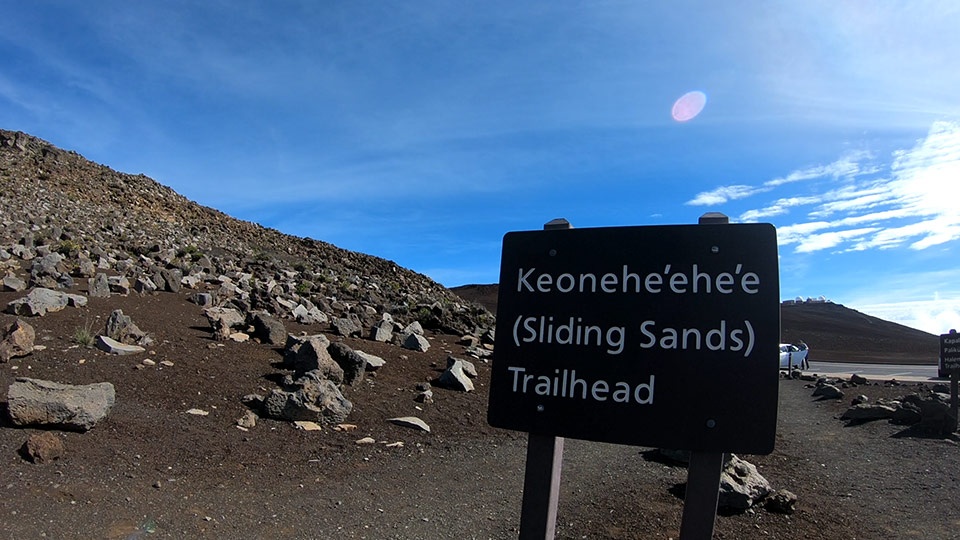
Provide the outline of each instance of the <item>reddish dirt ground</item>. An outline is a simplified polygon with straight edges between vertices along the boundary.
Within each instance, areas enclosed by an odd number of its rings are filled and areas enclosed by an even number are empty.
[[[247,393],[266,393],[283,374],[280,350],[259,343],[214,342],[201,310],[178,293],[90,300],[90,305],[29,319],[44,350],[0,365],[0,403],[14,377],[25,376],[75,384],[109,381],[116,386],[117,402],[107,418],[86,434],[55,432],[65,442],[66,456],[52,464],[36,465],[22,459],[18,449],[35,429],[15,428],[0,410],[0,538],[517,538],[527,435],[488,427],[486,417],[490,365],[478,360],[477,391],[465,394],[435,387],[433,404],[417,404],[415,384],[437,378],[450,354],[466,358],[453,336],[432,335],[427,354],[361,340],[346,340],[352,347],[381,356],[388,364],[357,387],[344,389],[355,408],[347,421],[358,426],[354,431],[299,432],[289,423],[262,419],[248,432],[234,426],[246,409],[239,399]],[[788,488],[800,497],[795,515],[773,514],[761,508],[717,517],[715,538],[960,538],[960,450],[953,440],[912,436],[901,427],[882,422],[847,427],[838,418],[850,401],[817,401],[803,382],[783,379],[781,385],[776,451],[769,456],[741,456],[756,464],[775,489]],[[677,538],[684,501],[673,494],[686,479],[686,469],[651,459],[650,449],[567,440],[556,537],[626,539]],[[76,345],[73,337],[77,328],[101,329],[111,310],[120,308],[157,341],[146,354],[119,357]],[[848,390],[875,398],[907,394],[912,388],[874,385]],[[387,418],[410,415],[422,417],[433,429],[426,434],[386,422]],[[173,361],[174,366],[139,367],[144,359]],[[290,332],[323,330],[287,323]],[[191,407],[210,411],[208,417],[185,414]],[[0,292],[0,306],[20,295]],[[367,435],[378,441],[372,445],[354,444]],[[14,317],[2,314],[4,325]]]

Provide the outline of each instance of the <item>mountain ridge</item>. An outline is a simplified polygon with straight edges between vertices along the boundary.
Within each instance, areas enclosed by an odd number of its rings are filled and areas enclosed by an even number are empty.
[[[135,274],[147,273],[149,265],[176,266],[187,272],[198,255],[208,257],[213,275],[234,272],[254,274],[268,280],[279,274],[289,277],[297,291],[283,291],[295,302],[297,296],[328,306],[330,311],[391,313],[399,316],[418,314],[421,324],[454,334],[492,326],[494,317],[481,307],[471,305],[425,275],[409,270],[387,259],[343,249],[323,241],[293,236],[233,217],[190,200],[145,175],[126,174],[92,162],[73,151],[59,149],[48,142],[25,133],[0,129],[0,207],[2,211],[0,245],[47,246],[48,250],[66,253],[74,269],[81,258],[112,259],[126,262],[110,270]],[[250,308],[282,311],[263,295],[253,294]]]

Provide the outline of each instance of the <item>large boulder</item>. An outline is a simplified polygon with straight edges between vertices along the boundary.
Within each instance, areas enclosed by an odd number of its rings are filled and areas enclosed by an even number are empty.
[[[420,352],[426,352],[430,347],[429,341],[423,336],[419,334],[411,333],[407,334],[402,344],[402,348]]]
[[[30,325],[18,318],[0,331],[0,363],[7,362],[12,358],[25,356],[31,354],[33,350],[35,338],[35,331]]]
[[[454,359],[449,364],[447,369],[440,376],[438,382],[441,386],[459,391],[470,392],[475,389],[473,384],[466,372],[465,367],[465,361]]]
[[[343,369],[343,384],[352,386],[358,384],[363,381],[366,369],[367,361],[365,357],[359,354],[343,342],[337,342],[329,345],[327,349],[333,359]]]
[[[847,420],[854,423],[861,422],[865,422],[882,419],[891,419],[896,412],[898,407],[884,403],[861,403],[851,407],[841,416],[841,420]]]
[[[267,396],[263,403],[262,410],[264,415],[270,418],[291,421],[312,421],[327,425],[334,425],[344,422],[352,409],[352,403],[344,397],[334,382],[329,380],[322,380],[317,376],[309,374],[297,380],[298,389],[294,391],[275,389]]]
[[[86,297],[64,293],[45,288],[35,288],[25,297],[10,302],[7,307],[7,312],[15,315],[30,316],[42,316],[49,312],[60,311],[69,305],[80,306],[86,305]]]
[[[337,384],[342,383],[344,376],[343,369],[332,357],[328,349],[330,342],[323,334],[308,336],[291,336],[289,340],[285,355],[285,365],[294,370],[297,377],[308,372],[316,371],[322,374],[322,378],[331,380]]]
[[[245,326],[246,317],[239,311],[233,308],[219,307],[206,308],[203,312],[207,319],[214,333],[215,337],[219,340],[227,340],[236,329],[241,329]]]
[[[254,336],[258,338],[263,343],[275,345],[284,345],[287,338],[287,332],[282,322],[277,318],[265,312],[255,312],[250,317],[252,326],[254,327]]]
[[[821,397],[821,399],[843,399],[844,393],[837,387],[830,384],[819,384],[814,391],[812,395],[814,397]]]
[[[8,410],[12,423],[19,426],[34,426],[83,432],[91,429],[108,414],[115,401],[115,389],[111,383],[106,382],[84,385],[69,385],[43,380],[18,377],[8,389]]]
[[[352,337],[359,336],[362,331],[362,327],[358,317],[355,315],[351,314],[351,316],[335,318],[330,323],[331,330],[338,335],[346,337]]]
[[[93,278],[88,279],[88,296],[93,297],[110,297],[111,293],[109,281],[107,275],[103,273],[99,273]]]
[[[954,431],[954,420],[951,416],[949,397],[942,394],[931,393],[927,395],[911,394],[903,399],[904,404],[909,404],[919,409],[920,421],[914,425],[921,431],[940,436],[948,436]]]
[[[2,280],[0,290],[6,291],[19,292],[27,289],[27,283],[18,277],[11,275],[7,275]]]
[[[748,509],[756,502],[767,496],[772,490],[768,481],[759,473],[754,465],[730,453],[729,458],[725,463],[721,475],[721,482],[718,503],[718,507],[742,511]]]
[[[132,320],[129,316],[123,314],[122,310],[118,309],[111,312],[106,323],[104,335],[118,342],[126,344],[149,345],[152,341]]]

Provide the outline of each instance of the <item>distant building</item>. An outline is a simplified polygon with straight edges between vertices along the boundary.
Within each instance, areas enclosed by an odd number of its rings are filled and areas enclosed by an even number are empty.
[[[794,299],[783,300],[781,305],[809,304],[834,303],[822,295],[816,298],[810,297],[805,298],[799,296]]]

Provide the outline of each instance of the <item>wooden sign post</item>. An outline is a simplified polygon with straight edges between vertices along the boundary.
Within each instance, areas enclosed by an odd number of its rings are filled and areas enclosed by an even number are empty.
[[[729,224],[722,214],[705,214],[698,225],[572,229],[564,219],[551,222],[541,231],[511,232],[504,236],[488,420],[492,426],[529,432],[520,538],[551,539],[554,535],[564,437],[621,444],[691,450],[689,478],[681,535],[686,540],[711,537],[714,525],[723,453],[769,454],[774,446],[778,398],[779,276],[775,228],[768,224]],[[728,392],[731,387],[749,388],[748,392]]]

